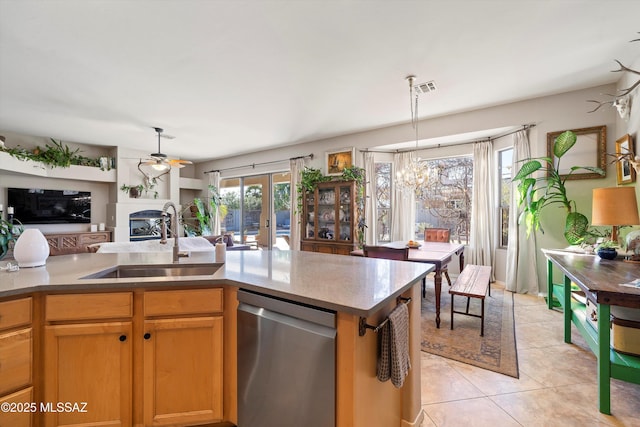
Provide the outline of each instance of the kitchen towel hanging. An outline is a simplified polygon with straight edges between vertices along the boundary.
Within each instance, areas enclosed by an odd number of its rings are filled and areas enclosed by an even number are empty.
[[[386,381],[390,379],[395,387],[401,388],[408,373],[411,367],[409,353],[409,313],[407,304],[399,304],[388,316],[389,321],[385,323],[379,336],[378,344],[377,377],[380,381]]]

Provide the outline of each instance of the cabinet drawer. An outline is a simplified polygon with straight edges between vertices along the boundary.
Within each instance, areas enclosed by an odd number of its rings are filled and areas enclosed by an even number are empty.
[[[85,320],[100,319],[132,317],[133,313],[133,294],[130,292],[120,292],[116,293],[69,294],[63,295],[47,295],[46,302],[45,320],[50,321],[73,320]]]
[[[145,292],[144,297],[144,316],[157,316],[191,314],[199,314],[219,312],[223,310],[223,288],[217,288],[215,289],[177,290],[173,291],[153,291]]]
[[[32,421],[32,412],[27,411],[19,412],[0,411],[0,426],[23,427],[30,427],[34,425]],[[24,408],[25,404],[29,404],[30,402],[34,402],[33,393],[33,388],[30,387],[7,396],[0,397],[0,403],[16,404],[15,409]],[[13,409],[13,406],[9,406],[9,409]]]
[[[32,328],[9,332],[0,335],[0,379],[0,396],[8,392],[31,384],[32,380]]]
[[[0,303],[0,330],[7,329],[19,326],[28,325],[32,322],[32,297],[8,301]]]

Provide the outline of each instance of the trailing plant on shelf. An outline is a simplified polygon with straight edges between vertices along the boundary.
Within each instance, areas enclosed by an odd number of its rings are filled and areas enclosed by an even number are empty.
[[[575,201],[568,198],[565,183],[566,179],[574,172],[581,169],[604,175],[604,171],[600,168],[587,166],[572,166],[568,175],[563,178],[559,172],[561,159],[575,144],[577,140],[575,133],[567,131],[559,135],[554,142],[553,153],[557,160],[554,165],[554,158],[544,157],[534,158],[526,160],[512,181],[518,181],[519,203],[523,210],[519,218],[519,222],[525,221],[527,236],[534,230],[539,230],[544,233],[540,223],[540,216],[545,207],[555,205],[564,208],[566,212],[564,238],[571,244],[581,244],[590,233],[589,228],[589,222],[585,215],[578,212]],[[539,172],[545,172],[544,176],[536,178],[533,175]]]
[[[0,151],[3,151],[16,158],[22,160],[30,160],[43,163],[52,167],[61,167],[66,168],[72,165],[80,165],[85,166],[100,167],[100,158],[91,158],[78,154],[80,151],[79,147],[74,150],[70,149],[68,145],[50,138],[53,145],[45,144],[45,148],[37,147],[30,151],[24,148],[17,147],[15,148],[9,148],[4,145],[0,146]]]
[[[139,198],[142,193],[145,187],[141,184],[133,186],[128,185],[123,183],[119,190],[129,194],[129,197],[134,198]]]

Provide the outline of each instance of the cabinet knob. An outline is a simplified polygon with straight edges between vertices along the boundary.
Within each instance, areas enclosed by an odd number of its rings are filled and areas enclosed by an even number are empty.
[[[150,333],[145,333],[143,336],[144,339],[146,340],[150,339],[151,335]]]
[[[122,335],[120,336],[119,337],[119,341],[123,342],[126,341],[127,337],[126,335]]]

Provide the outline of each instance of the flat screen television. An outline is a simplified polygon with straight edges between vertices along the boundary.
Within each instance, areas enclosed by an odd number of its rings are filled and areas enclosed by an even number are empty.
[[[85,191],[12,188],[8,188],[7,203],[14,208],[14,218],[18,220],[23,224],[51,224],[74,223],[91,223],[91,193]]]

